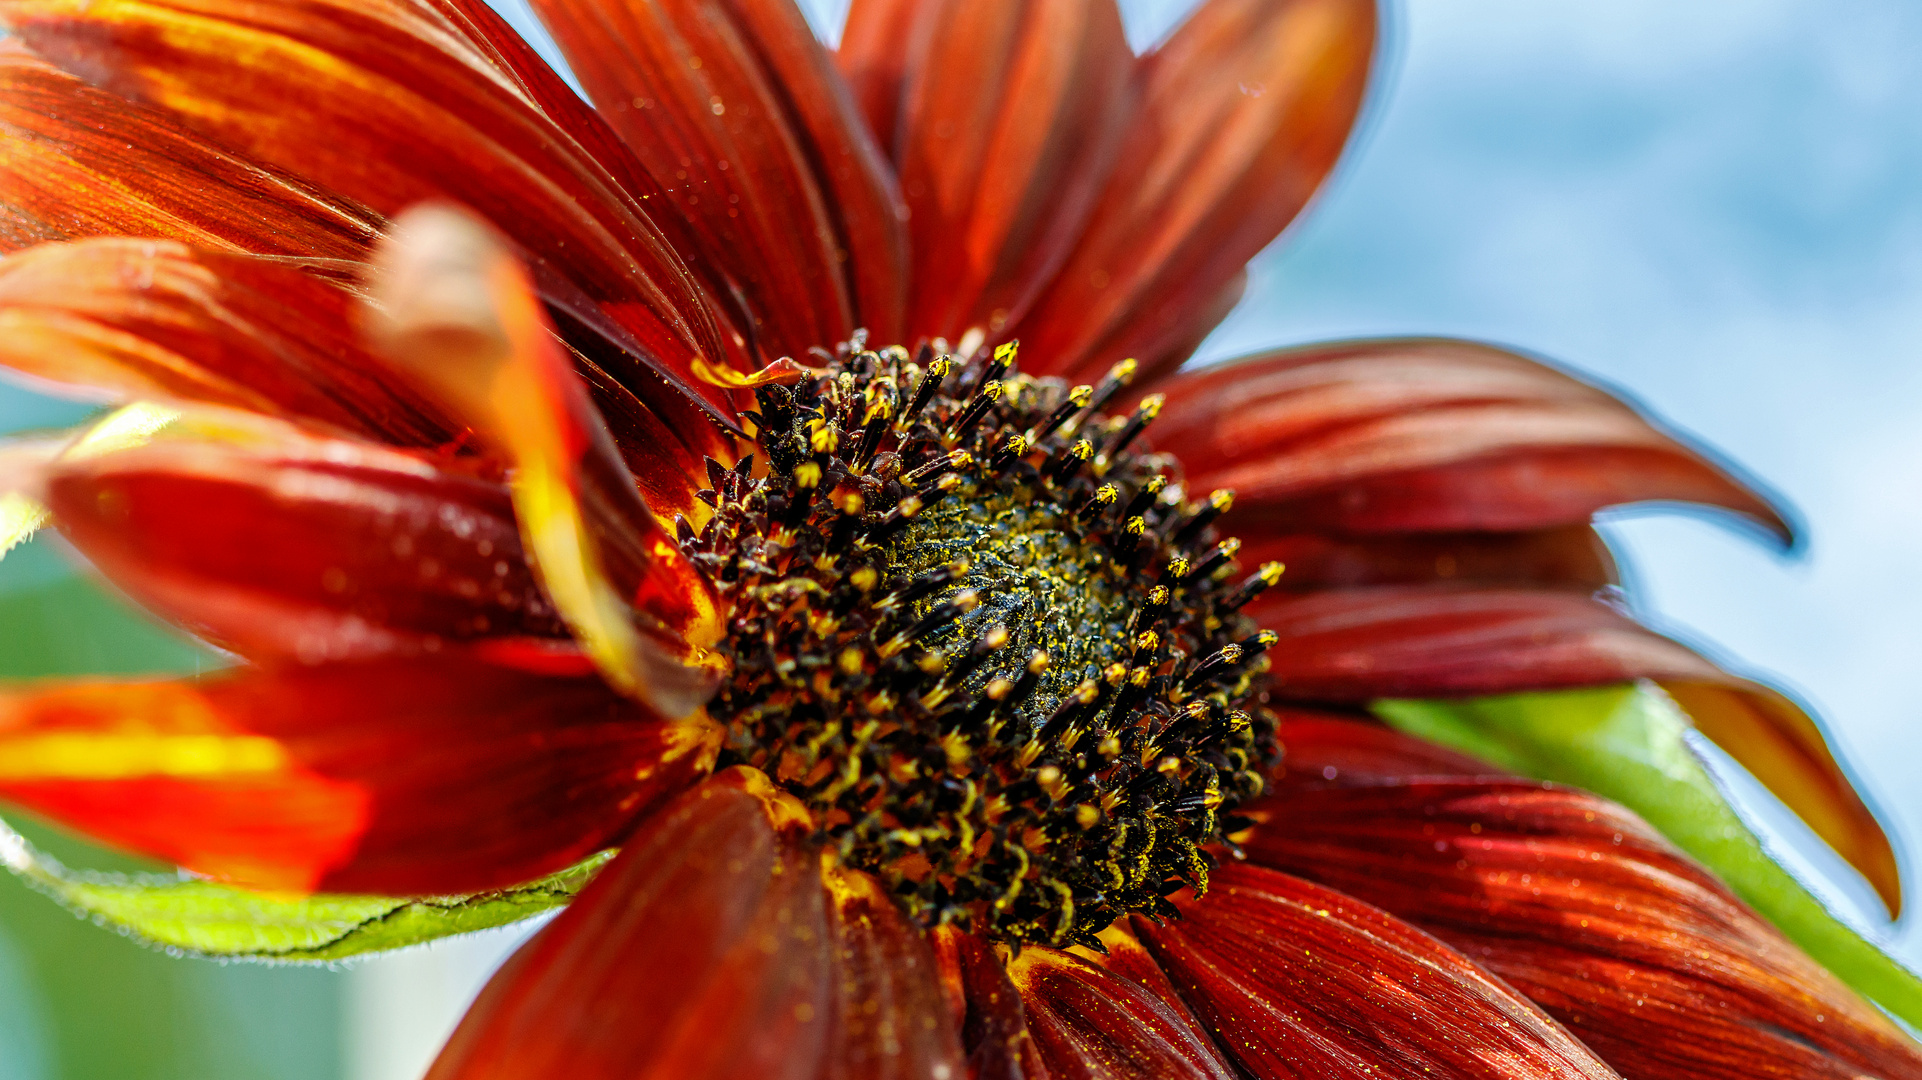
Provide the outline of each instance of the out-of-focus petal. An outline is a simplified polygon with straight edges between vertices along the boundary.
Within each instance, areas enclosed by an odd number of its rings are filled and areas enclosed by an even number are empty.
[[[1741,514],[1786,542],[1793,538],[1789,524],[1763,497],[1608,393],[1515,353],[1467,342],[1410,338],[1318,345],[1253,356],[1171,379],[1155,387],[1167,400],[1152,432],[1158,446],[1178,452],[1195,487],[1235,489],[1239,500],[1228,525],[1249,530],[1363,532],[1538,529],[1585,522],[1602,507],[1645,501],[1693,502]]]
[[[356,258],[372,240],[377,226],[367,210],[239,157],[163,114],[91,86],[28,52],[16,38],[0,39],[0,251],[12,251],[39,242],[118,234],[160,237],[203,246],[324,258]]]
[[[1287,568],[1274,588],[1285,593],[1303,593],[1332,588],[1441,582],[1511,585],[1542,585],[1593,591],[1620,582],[1613,559],[1603,539],[1586,524],[1524,532],[1475,532],[1373,535],[1310,533],[1274,534],[1258,527],[1238,536],[1244,542],[1236,557],[1246,567],[1279,560]]]
[[[868,874],[829,866],[822,871],[828,894],[835,966],[830,993],[832,1024],[818,1075],[835,1080],[925,1080],[944,1076],[960,1080],[963,1069],[959,1028],[944,998],[936,958],[920,928],[910,923],[876,880]]]
[[[640,811],[681,789],[712,762],[711,724],[666,724],[609,690],[578,658],[528,650],[527,662],[572,669],[572,674],[549,674],[453,652],[438,658],[229,673],[180,682],[98,682],[12,688],[0,694],[0,796],[98,838],[244,885],[262,888],[412,895],[460,893],[509,886],[560,869],[615,841]]]
[[[611,683],[673,717],[687,715],[711,693],[714,675],[708,651],[723,631],[714,596],[641,497],[604,424],[547,321],[525,273],[485,224],[452,208],[430,205],[403,214],[377,254],[375,337],[391,363],[512,460],[514,507],[543,588]]]
[[[994,947],[981,938],[952,926],[940,926],[930,932],[935,954],[949,998],[949,1009],[961,1031],[970,1080],[1050,1080],[1049,1073],[1028,1030],[1024,1004]]]
[[[1243,844],[1251,860],[1304,876],[1376,905],[1437,934],[1527,994],[1630,1078],[1884,1077],[1893,1080],[1922,1076],[1922,1052],[1876,1011],[1787,942],[1710,876],[1624,808],[1582,792],[1518,779],[1475,778],[1476,763],[1451,775],[1441,761],[1382,767],[1365,777],[1335,731],[1305,734],[1298,723],[1283,723],[1290,765],[1272,795],[1243,809],[1259,822]],[[1364,741],[1408,745],[1401,756],[1419,760],[1426,744],[1373,727]]]
[[[1179,1080],[1231,1080],[1233,1074],[1206,1037],[1191,1029],[1190,1022],[1140,985],[1073,955],[1046,948],[1029,948],[1008,963],[1009,976],[1022,995],[1028,1027],[1052,1080]]]
[[[1121,148],[1136,99],[1135,63],[1113,0],[948,0],[920,5],[907,37],[893,46],[908,53],[900,90],[899,131],[894,153],[910,215],[914,264],[908,335],[956,338],[975,326],[995,335],[1018,321],[1062,264],[1079,236]]]
[[[1607,1078],[1616,1074],[1554,1022],[1452,948],[1376,908],[1288,875],[1259,867],[1229,864],[1214,872],[1206,898],[1177,898],[1184,918],[1159,927],[1135,917],[1135,930],[1181,994],[1244,1070],[1257,1077],[1340,1077]]]
[[[169,112],[186,125],[267,164],[388,216],[427,198],[455,198],[511,231],[533,260],[545,295],[618,336],[665,378],[727,410],[727,396],[688,380],[693,358],[727,356],[707,296],[666,237],[617,178],[550,116],[445,11],[420,0],[325,0],[313,4],[260,6],[221,0],[5,0],[0,16],[35,52],[95,85]]]
[[[907,66],[910,39],[918,14],[932,5],[930,0],[852,0],[834,61],[850,86],[857,106],[882,150],[891,152],[895,142],[903,77]]]
[[[1763,783],[1872,884],[1893,917],[1903,911],[1900,873],[1891,841],[1836,759],[1821,728],[1804,708],[1776,690],[1747,680],[1719,681],[1668,679],[1660,682],[1699,730]]]
[[[1115,168],[1074,251],[1027,317],[1007,330],[1056,374],[1087,381],[1123,357],[1172,359],[1170,345],[1195,336],[1194,315],[1212,305],[1253,256],[1278,235],[1320,185],[1342,149],[1362,98],[1375,42],[1375,6],[1372,0],[1208,0],[1167,42],[1141,61],[1142,101]]]
[[[344,441],[287,437],[265,446],[167,438],[141,449],[55,464],[45,485],[46,498],[66,536],[122,589],[197,634],[260,661],[316,662],[421,654],[451,642],[496,636],[566,637],[566,626],[541,593],[524,553],[507,488],[501,483],[440,469],[420,459]]]
[[[641,1076],[698,1080],[748,1076],[810,1080],[816,1077],[877,1075],[827,1051],[848,1000],[837,946],[853,949],[860,964],[907,953],[892,929],[852,929],[823,886],[820,856],[805,843],[810,827],[800,805],[772,791],[760,774],[736,771],[715,778],[659,813],[625,844],[623,851],[558,919],[523,947],[488,984],[428,1075],[433,1080],[566,1076],[595,1080]],[[854,981],[877,991],[880,974],[866,970]],[[882,1012],[897,1003],[869,999]],[[915,981],[911,970],[886,975]]]
[[[538,7],[594,101],[655,178],[668,211],[686,216],[705,259],[719,268],[748,308],[747,327],[767,360],[840,341],[864,323],[877,332],[897,333],[905,288],[905,234],[891,175],[821,47],[790,0],[669,0],[661,3],[627,4],[588,0],[542,0]]]
[[[39,378],[125,397],[206,402],[307,421],[374,440],[428,447],[452,440],[458,428],[364,349],[352,318],[354,300],[346,291],[288,263],[262,256],[197,250],[172,241],[103,238],[36,246],[0,260],[0,363]],[[328,268],[350,274],[358,263]]]

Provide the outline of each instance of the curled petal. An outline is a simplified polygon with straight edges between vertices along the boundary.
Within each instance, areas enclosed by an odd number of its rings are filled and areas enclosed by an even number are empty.
[[[533,260],[544,291],[598,324],[611,320],[622,338],[656,374],[697,395],[704,388],[685,382],[692,357],[726,355],[704,291],[619,178],[549,116],[448,11],[421,0],[326,0],[318,4],[258,6],[224,0],[4,0],[0,16],[35,52],[91,83],[162,110],[224,145],[387,216],[428,198],[453,198],[510,229]],[[725,396],[709,395],[714,408],[727,409]]]
[[[1008,330],[1064,377],[1088,381],[1124,357],[1181,359],[1171,347],[1196,336],[1195,315],[1211,307],[1252,257],[1278,235],[1318,188],[1340,153],[1359,107],[1375,44],[1375,5],[1369,0],[1208,0],[1169,40],[1141,61],[1142,102],[1103,192],[1072,254],[1026,318]]]
[[[1272,795],[1245,808],[1259,822],[1243,845],[1251,860],[1304,876],[1374,904],[1437,934],[1527,994],[1632,1079],[1684,1076],[1718,1080],[1758,1077],[1922,1077],[1922,1052],[1878,1013],[1784,939],[1629,811],[1592,795],[1540,783],[1447,773],[1437,760],[1399,769],[1380,758],[1373,776],[1348,767],[1338,733],[1298,738],[1299,724],[1287,723],[1291,767]],[[1366,742],[1414,744],[1405,757],[1422,757],[1419,741],[1373,728]],[[1324,768],[1340,768],[1338,782],[1322,781]]]
[[[908,54],[902,81],[896,161],[909,211],[915,258],[910,334],[957,338],[974,326],[995,334],[1017,322],[1069,254],[1114,164],[1135,104],[1134,60],[1113,0],[949,0],[920,5],[905,36],[890,46]],[[1041,373],[1054,358],[1042,355],[1030,369]]]
[[[740,291],[749,313],[744,327],[767,357],[804,354],[807,347],[844,340],[863,321],[877,332],[898,332],[904,283],[905,243],[899,204],[887,169],[820,46],[793,4],[771,0],[680,0],[648,4],[603,3],[598,0],[543,0],[539,9],[596,103],[655,179],[666,211],[685,216],[704,259],[720,269],[724,281]]]
[[[335,259],[359,258],[375,235],[375,217],[363,207],[236,155],[162,113],[94,87],[30,53],[16,38],[0,38],[0,206],[0,251],[11,251],[40,242],[120,234],[165,238],[206,247]]]
[[[1009,963],[1009,975],[1022,995],[1029,1029],[1052,1080],[1105,1080],[1111,1078],[1229,1080],[1233,1074],[1206,1037],[1192,1027],[1192,1021],[1170,1007],[1144,987],[1071,954],[1044,948],[1029,948]]]
[[[1452,948],[1378,909],[1291,876],[1258,867],[1229,864],[1214,873],[1207,898],[1180,900],[1183,920],[1156,927],[1136,917],[1136,932],[1184,998],[1242,1068],[1256,1077],[1362,1077],[1609,1078],[1615,1073],[1553,1021]]]
[[[0,363],[44,379],[134,398],[206,402],[315,423],[343,432],[399,445],[430,446],[451,441],[457,430],[444,415],[368,353],[353,322],[354,300],[345,290],[289,263],[262,256],[198,250],[170,241],[106,238],[36,246],[0,260]],[[331,271],[352,275],[360,263],[329,265]]]
[[[1318,345],[1258,355],[1171,379],[1155,388],[1167,398],[1154,432],[1158,445],[1179,449],[1190,480],[1198,488],[1232,487],[1239,499],[1229,527],[1278,531],[1378,532],[1537,529],[1583,523],[1603,507],[1646,501],[1691,502],[1730,510],[1789,542],[1791,526],[1765,498],[1613,396],[1536,361],[1488,346],[1446,340],[1406,339]]]
[[[1278,560],[1287,567],[1276,588],[1285,593],[1307,593],[1331,588],[1435,582],[1552,586],[1592,591],[1620,583],[1615,563],[1603,539],[1587,524],[1524,532],[1462,532],[1380,536],[1315,533],[1245,533],[1237,559],[1247,567]]]
[[[602,420],[549,325],[523,270],[487,226],[452,208],[428,205],[400,217],[378,256],[376,334],[389,361],[514,461],[514,506],[543,587],[612,684],[678,718],[698,707],[712,689],[712,675],[697,666],[721,632],[715,598],[646,506]]]
[[[562,868],[611,843],[646,807],[684,787],[710,764],[714,741],[706,725],[668,725],[614,694],[575,657],[523,650],[527,664],[514,666],[451,651],[442,657],[263,671],[244,670],[182,682],[96,682],[10,689],[0,695],[0,796],[100,839],[257,889],[415,895],[472,892],[516,884]],[[547,675],[526,665],[538,664],[572,672]]]
[[[1561,590],[1431,585],[1335,589],[1295,596],[1265,594],[1246,610],[1258,623],[1281,634],[1282,646],[1269,652],[1278,695],[1298,700],[1362,702],[1385,697],[1455,697],[1649,679],[1674,687],[1704,733],[1746,765],[1873,883],[1892,910],[1899,910],[1900,888],[1891,843],[1807,714],[1776,691],[1727,673],[1686,647],[1642,627],[1603,599]]]
[[[65,535],[118,585],[145,604],[204,637],[261,662],[303,662],[424,654],[449,642],[509,635],[566,638],[566,628],[540,591],[523,551],[507,490],[502,484],[440,469],[422,460],[349,442],[288,436],[267,447],[168,437],[144,448],[59,463],[45,481],[48,500]]]

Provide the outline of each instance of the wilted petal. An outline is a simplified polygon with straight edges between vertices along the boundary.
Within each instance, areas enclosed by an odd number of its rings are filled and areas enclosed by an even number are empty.
[[[909,210],[914,252],[914,288],[908,324],[911,338],[928,335],[956,338],[975,326],[996,334],[1017,322],[1064,261],[1080,233],[1120,150],[1135,103],[1134,61],[1113,0],[947,0],[921,4],[905,36],[890,46],[906,53],[894,155]],[[1038,373],[1057,359],[1043,354],[1028,366]]]
[[[713,740],[706,726],[666,724],[612,692],[575,657],[521,650],[528,663],[573,670],[564,675],[483,661],[473,654],[268,671],[244,670],[179,682],[95,682],[11,689],[0,695],[0,796],[101,840],[258,888],[414,895],[466,892],[508,886],[557,870],[613,842],[646,807],[686,786],[711,760]]]
[[[1021,993],[1026,1010],[1028,1029],[1053,1080],[1178,1080],[1229,1080],[1233,1075],[1206,1037],[1190,1027],[1191,1022],[1142,986],[1073,955],[1046,948],[1028,948],[1008,964],[1009,976]]]
[[[1350,535],[1319,533],[1270,533],[1260,527],[1239,535],[1244,542],[1236,557],[1246,567],[1279,560],[1287,567],[1276,587],[1282,593],[1304,593],[1327,589],[1375,585],[1444,582],[1508,585],[1548,585],[1592,591],[1620,582],[1613,559],[1603,539],[1587,524],[1523,532],[1462,532],[1374,535]]]
[[[1473,778],[1477,762],[1452,771],[1439,759],[1396,767],[1384,759],[1365,777],[1333,721],[1319,721],[1317,734],[1285,722],[1290,766],[1273,795],[1244,809],[1259,822],[1243,845],[1251,860],[1304,876],[1381,907],[1444,938],[1526,993],[1630,1078],[1881,1077],[1922,1077],[1922,1053],[1877,1012],[1791,945],[1638,818],[1619,806],[1585,793],[1517,779]],[[1418,741],[1373,727],[1365,739],[1413,759],[1427,753]],[[1324,770],[1337,770],[1336,782],[1323,782]]]
[[[525,945],[488,984],[428,1074],[431,1080],[564,1076],[588,1080],[635,1077],[684,1078],[762,1077],[808,1080],[818,1075],[833,1019],[834,925],[830,918],[817,855],[805,846],[806,813],[755,778],[736,772],[711,780],[660,812],[626,842],[621,853],[558,919]]]
[[[46,496],[65,535],[123,590],[197,634],[260,661],[318,661],[421,654],[453,641],[507,635],[566,637],[565,625],[541,593],[524,553],[506,487],[498,482],[447,471],[419,459],[341,440],[285,438],[267,446],[169,438],[140,449],[55,464],[45,482]]]
[[[183,123],[266,164],[388,216],[426,198],[455,198],[511,231],[532,258],[549,299],[616,333],[664,379],[685,380],[694,357],[727,355],[702,288],[619,179],[548,115],[446,12],[420,0],[326,0],[318,4],[257,6],[222,0],[4,0],[0,15],[37,53],[97,86],[168,111]],[[681,387],[726,409],[726,396],[684,381]]]
[[[1269,869],[1230,864],[1216,871],[1205,899],[1177,899],[1184,919],[1158,927],[1136,917],[1136,931],[1181,994],[1244,1070],[1258,1077],[1322,1077],[1604,1078],[1616,1075],[1555,1023],[1447,945],[1369,905]]]
[[[372,240],[376,225],[367,210],[238,156],[163,114],[91,86],[28,52],[16,38],[0,38],[0,227],[0,251],[11,251],[40,242],[119,234],[160,237],[208,247],[324,258],[356,258]]]
[[[1789,541],[1791,527],[1763,497],[1611,395],[1533,360],[1484,345],[1431,338],[1318,345],[1253,356],[1171,379],[1155,387],[1167,400],[1152,432],[1158,446],[1179,450],[1191,484],[1200,489],[1231,487],[1239,497],[1229,527],[1286,532],[1328,530],[1348,532],[1528,530],[1586,522],[1601,507],[1648,501],[1692,502],[1731,510]]]
[[[865,319],[876,331],[897,332],[904,288],[905,240],[891,178],[845,91],[798,11],[786,0],[671,0],[661,3],[627,4],[585,0],[542,0],[538,7],[592,98],[657,181],[666,212],[684,215],[705,259],[720,269],[748,308],[745,328],[768,359],[843,340]]]
[[[1057,374],[1088,381],[1125,356],[1150,361],[1171,357],[1171,345],[1195,337],[1195,313],[1212,306],[1253,256],[1275,238],[1317,189],[1340,153],[1359,105],[1375,45],[1375,6],[1372,0],[1208,0],[1166,43],[1142,60],[1143,100],[1114,170],[1074,251],[1027,318],[1008,330]]]
[[[486,225],[452,208],[430,205],[403,214],[377,255],[374,322],[378,342],[391,363],[513,461],[514,507],[544,589],[609,681],[674,717],[684,716],[705,701],[714,677],[698,660],[722,633],[714,595],[647,506],[544,314],[524,272]]]
[[[199,250],[171,241],[105,238],[33,247],[0,260],[0,363],[46,380],[132,398],[205,402],[306,421],[375,440],[428,447],[452,440],[458,428],[364,349],[353,318],[354,300],[344,289],[282,261],[260,256]],[[335,273],[351,274],[359,263],[328,266]]]

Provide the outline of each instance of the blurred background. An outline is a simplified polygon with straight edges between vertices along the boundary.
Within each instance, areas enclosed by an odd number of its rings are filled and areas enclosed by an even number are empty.
[[[1803,552],[1784,558],[1709,519],[1642,512],[1607,524],[1645,618],[1741,669],[1763,673],[1819,710],[1845,759],[1883,810],[1913,875],[1922,859],[1922,742],[1916,678],[1922,659],[1922,77],[1922,9],[1903,0],[1605,0],[1547,5],[1519,0],[1412,0],[1393,14],[1366,125],[1333,183],[1303,221],[1255,264],[1247,300],[1203,348],[1199,363],[1267,345],[1333,337],[1412,333],[1455,335],[1520,347],[1620,390],[1765,482],[1798,511],[1809,535]],[[413,1080],[488,971],[525,930],[489,933],[333,971],[175,960],[79,921],[12,879],[0,880],[0,1080],[96,1077]],[[92,671],[192,671],[206,659],[101,591],[42,539],[0,561],[0,676]],[[1922,930],[1880,923],[1867,891],[1765,797],[1734,777],[1761,829],[1838,910],[1922,965]],[[0,385],[0,432],[76,422],[87,409]],[[1146,0],[1123,5],[1138,48],[1162,35],[1190,5]],[[113,866],[111,858],[36,829],[33,837],[80,865]],[[838,26],[846,0],[816,0],[809,12],[824,29]]]

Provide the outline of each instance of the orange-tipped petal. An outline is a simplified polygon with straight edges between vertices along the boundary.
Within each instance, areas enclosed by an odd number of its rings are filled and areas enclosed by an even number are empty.
[[[446,443],[456,434],[448,419],[365,350],[353,321],[354,300],[342,287],[263,256],[198,250],[173,241],[102,238],[37,246],[0,259],[0,364],[54,383],[91,389],[117,397],[204,402],[309,422],[378,441],[423,447]],[[352,275],[358,263],[331,268]]]
[[[715,599],[647,507],[550,327],[524,271],[487,226],[455,209],[429,205],[399,218],[378,256],[373,326],[381,347],[392,362],[514,462],[511,490],[524,539],[547,593],[610,683],[673,716],[684,716],[704,701],[714,682],[707,651],[721,631]],[[616,560],[638,571],[637,587],[621,588],[611,565]]]
[[[1663,687],[1688,716],[1692,723],[1774,793],[1874,887],[1892,918],[1902,914],[1902,890],[1898,865],[1891,841],[1835,757],[1821,727],[1803,707],[1776,690],[1745,680],[1712,681],[1675,679],[1662,681]]]
[[[1375,45],[1374,0],[1208,0],[1167,42],[1142,60],[1142,102],[1113,172],[1074,251],[1026,318],[1006,331],[1070,381],[1088,381],[1125,357],[1178,360],[1171,347],[1196,336],[1196,314],[1211,307],[1249,261],[1293,219],[1328,174],[1345,143],[1362,97]]]
[[[1729,894],[1724,887],[1625,809],[1585,793],[1529,781],[1488,777],[1491,768],[1379,727],[1337,720],[1283,720],[1289,765],[1270,796],[1243,809],[1259,822],[1243,843],[1249,859],[1315,880],[1377,905],[1438,935],[1528,994],[1632,1080],[1687,1076],[1704,1079],[1922,1077],[1922,1050]]]
[[[913,24],[893,47],[906,52],[895,157],[910,215],[915,260],[908,337],[940,336],[955,340],[976,326],[995,336],[1018,321],[1068,256],[1116,162],[1136,98],[1135,63],[1113,0],[950,0],[920,5]]]
[[[843,340],[858,325],[897,333],[905,283],[905,239],[891,177],[825,54],[792,4],[784,0],[626,4],[586,0],[543,0],[537,6],[591,96],[658,183],[663,210],[685,216],[705,261],[717,267],[747,308],[743,328],[767,360]]]
[[[1073,955],[1046,948],[1029,948],[1009,962],[1009,976],[1022,995],[1029,1031],[1052,1080],[1229,1080],[1234,1075],[1205,1035],[1191,1027],[1192,1022],[1142,986]]]
[[[1522,530],[1581,523],[1603,507],[1646,501],[1690,502],[1729,510],[1790,542],[1791,526],[1767,499],[1614,396],[1539,362],[1491,346],[1434,338],[1320,344],[1248,357],[1156,384],[1166,400],[1153,433],[1158,446],[1179,452],[1191,483],[1201,489],[1228,487],[1238,492],[1233,525],[1248,530],[1352,532]]]
[[[169,113],[183,124],[260,162],[387,216],[429,198],[455,198],[514,233],[557,303],[577,300],[582,318],[610,321],[662,378],[683,379],[691,357],[726,355],[705,291],[620,178],[542,110],[525,86],[495,65],[496,51],[476,42],[448,12],[420,0],[337,1],[263,7],[223,0],[4,0],[0,18],[37,53],[91,83]],[[724,411],[727,399],[717,393],[709,401]]]
[[[711,780],[652,817],[562,915],[520,950],[488,984],[428,1074],[431,1080],[482,1080],[552,1076],[605,1080],[640,1076],[700,1080],[747,1076],[807,1080],[819,1075],[834,1016],[835,931],[817,855],[807,847],[805,812],[737,771]]]
[[[551,675],[450,653],[444,657],[223,674],[185,682],[80,683],[0,692],[0,796],[105,841],[251,887],[412,895],[468,892],[516,884],[562,868],[615,841],[639,812],[682,788],[712,763],[712,726],[667,724],[614,694],[590,674]]]
[[[203,246],[323,258],[357,258],[375,237],[376,223],[366,209],[236,155],[164,114],[94,87],[35,56],[13,38],[0,38],[0,217],[0,251],[12,251],[39,242],[118,234],[160,237]]]
[[[1408,1078],[1439,1076],[1509,1080],[1603,1080],[1616,1074],[1546,1015],[1452,948],[1380,910],[1288,875],[1255,866],[1228,864],[1214,872],[1206,898],[1177,897],[1184,918],[1159,927],[1135,917],[1135,930],[1177,989],[1241,1068],[1255,1077]]]

